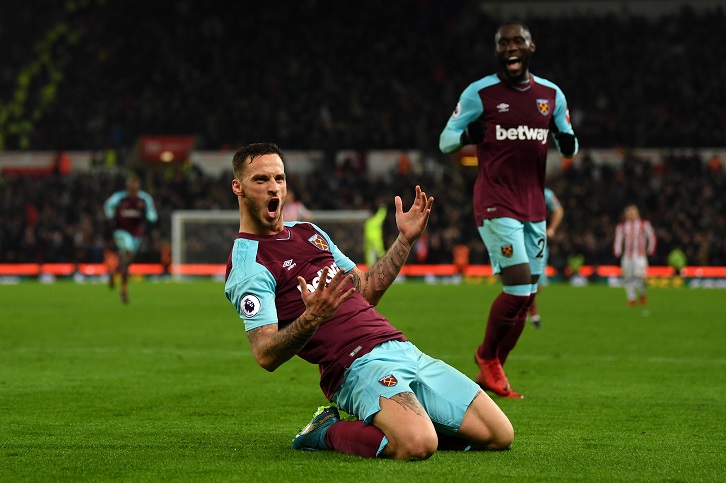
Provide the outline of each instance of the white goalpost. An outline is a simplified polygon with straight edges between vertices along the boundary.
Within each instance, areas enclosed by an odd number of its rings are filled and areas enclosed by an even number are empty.
[[[183,267],[194,266],[202,266],[213,267],[214,273],[223,275],[231,248],[239,230],[239,213],[235,210],[177,210],[172,213],[171,223],[172,273],[177,279],[189,272]],[[366,210],[342,210],[338,211],[318,210],[312,212],[312,222],[325,231],[345,254],[358,264],[364,262],[363,245],[363,224],[372,214]]]

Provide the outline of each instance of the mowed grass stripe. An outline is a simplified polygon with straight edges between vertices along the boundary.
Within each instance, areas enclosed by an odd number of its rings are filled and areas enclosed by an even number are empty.
[[[242,324],[224,295],[221,282],[202,281],[187,283],[133,283],[130,306],[120,305],[118,294],[101,285],[62,282],[50,285],[27,283],[0,287],[0,481],[327,481],[539,481],[718,481],[722,478],[726,420],[724,358],[726,298],[720,290],[651,289],[647,314],[625,306],[623,289],[596,285],[578,288],[558,284],[544,288],[538,299],[544,325],[540,331],[528,326],[506,366],[513,385],[527,397],[520,401],[496,399],[514,424],[517,434],[512,450],[500,453],[438,453],[428,461],[413,464],[356,458],[336,453],[301,453],[290,450],[291,439],[324,400],[317,384],[317,369],[296,358],[271,374],[258,367],[251,355]],[[411,282],[394,285],[378,308],[422,349],[474,377],[473,350],[480,343],[489,305],[500,289],[497,284],[435,285]]]

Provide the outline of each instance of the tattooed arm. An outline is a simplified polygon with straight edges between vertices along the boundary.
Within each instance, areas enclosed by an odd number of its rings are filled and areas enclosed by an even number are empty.
[[[355,266],[351,272],[354,286],[368,302],[375,306],[380,300],[386,291],[397,277],[411,250],[411,245],[399,235],[393,244],[388,250],[383,257],[376,261],[372,267],[365,272]]]
[[[321,282],[315,291],[310,292],[306,282],[302,277],[298,277],[302,297],[306,307],[305,311],[291,323],[279,331],[278,324],[265,325],[248,331],[247,335],[255,358],[260,366],[271,372],[297,354],[307,343],[314,334],[321,323],[331,317],[342,303],[354,293],[355,289],[344,290],[351,277],[340,269],[327,284]],[[327,280],[329,267],[324,267],[321,273],[320,280]]]
[[[356,267],[350,272],[355,287],[371,305],[376,305],[396,278],[409,255],[413,244],[420,236],[426,228],[433,203],[433,197],[427,198],[425,193],[421,191],[420,186],[416,186],[416,193],[414,203],[409,211],[403,213],[402,206],[402,201],[399,196],[395,196],[396,214],[396,222],[399,234],[395,241],[382,258],[377,261],[368,271],[364,272]]]

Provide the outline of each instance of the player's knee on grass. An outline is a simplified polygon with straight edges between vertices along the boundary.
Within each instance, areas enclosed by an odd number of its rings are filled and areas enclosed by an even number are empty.
[[[459,435],[472,443],[472,448],[478,450],[504,450],[510,447],[514,439],[514,428],[506,415],[486,393],[480,391],[467,410],[459,430]]]
[[[384,455],[393,459],[402,460],[422,460],[430,458],[436,452],[438,445],[438,438],[434,432],[409,430],[414,428],[408,428],[400,433],[392,436],[388,436],[389,443],[384,450]]]
[[[391,399],[381,398],[381,411],[375,416],[374,424],[382,430],[388,439],[388,443],[384,449],[382,456],[400,460],[418,460],[430,458],[436,451],[438,446],[438,437],[433,424],[421,405],[412,393],[406,392],[395,395]]]
[[[388,439],[388,444],[384,449],[383,456],[394,459],[401,460],[420,460],[427,459],[433,455],[436,451],[438,446],[438,438],[432,424],[420,424],[402,421],[400,424],[396,424],[384,431]]]
[[[514,429],[508,419],[502,422],[498,426],[492,433],[492,438],[487,449],[494,450],[505,450],[511,447],[514,440]]]
[[[506,450],[510,448],[514,440],[514,429],[507,419],[507,421],[490,430],[485,441],[472,441],[472,449],[476,450],[497,451]]]

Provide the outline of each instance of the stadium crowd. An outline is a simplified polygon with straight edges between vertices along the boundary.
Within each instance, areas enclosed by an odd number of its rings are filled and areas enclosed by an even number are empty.
[[[491,18],[472,1],[369,2],[358,10],[340,2],[301,1],[274,9],[249,4],[181,1],[172,3],[79,1],[46,5],[43,17],[36,16],[34,2],[4,1],[0,39],[7,47],[0,73],[0,91],[16,94],[0,103],[0,149],[69,150],[117,150],[121,167],[129,162],[137,137],[144,134],[195,134],[198,149],[224,149],[255,141],[273,140],[285,149],[324,149],[328,154],[340,149],[418,149],[430,156],[433,168],[422,173],[394,173],[386,179],[368,179],[348,164],[291,182],[308,209],[370,209],[419,183],[437,199],[428,234],[411,262],[450,263],[453,245],[470,244],[472,264],[488,260],[473,223],[469,201],[474,174],[451,166],[437,151],[438,135],[467,82],[495,70],[492,35],[500,19]],[[726,66],[715,60],[726,56],[723,8],[700,11],[684,7],[680,12],[654,16],[618,14],[526,17],[534,37],[548,38],[533,58],[532,72],[555,80],[566,91],[582,153],[575,163],[548,182],[565,206],[567,215],[551,250],[550,263],[562,267],[571,255],[582,254],[588,264],[615,264],[611,248],[614,227],[626,202],[636,202],[658,232],[659,246],[652,263],[665,266],[670,249],[682,248],[690,264],[726,265],[726,225],[723,166],[700,158],[696,148],[723,146],[726,129],[726,93],[720,86]],[[122,171],[95,169],[90,172],[36,179],[4,177],[0,179],[0,262],[45,261],[99,261],[110,232],[100,207],[106,196],[123,186]],[[171,211],[178,209],[236,209],[227,178],[213,179],[193,167],[182,172],[146,172],[144,188],[154,195],[160,217],[137,261],[158,261],[162,245],[169,240]],[[639,159],[637,147],[694,148],[693,155],[670,155],[660,159]],[[624,147],[621,167],[602,163],[588,155],[588,148]]]
[[[29,142],[32,149],[78,149],[131,146],[141,134],[197,134],[199,149],[216,149],[269,138],[288,148],[435,149],[436,135],[455,105],[459,92],[472,80],[495,71],[493,33],[500,19],[490,17],[476,1],[425,0],[397,2],[373,1],[358,9],[341,2],[303,1],[273,9],[262,3],[170,2],[76,0],[44,6],[44,16],[37,16],[34,2],[7,0],[0,40],[9,47],[0,79],[0,93],[25,89],[26,101],[1,124],[7,149],[19,147],[16,122],[32,122]],[[726,66],[714,60],[726,57],[725,9],[694,10],[686,6],[679,12],[647,17],[634,14],[580,14],[574,5],[572,14],[526,18],[535,39],[546,39],[533,58],[532,72],[556,80],[567,94],[577,135],[583,147],[662,147],[721,146],[726,125],[726,93],[720,88]],[[35,59],[43,60],[35,69],[23,68]]]
[[[566,210],[566,216],[551,246],[550,263],[562,271],[571,255],[582,255],[586,264],[604,265],[617,263],[612,252],[614,229],[626,204],[634,201],[657,230],[658,244],[652,265],[668,265],[668,253],[677,247],[684,251],[689,265],[726,265],[726,208],[723,194],[726,190],[726,180],[721,159],[702,160],[695,155],[670,155],[658,160],[647,160],[626,152],[620,167],[596,162],[587,152],[567,169],[552,177],[547,184],[557,193]],[[111,229],[103,215],[102,204],[106,197],[124,184],[124,172],[99,168],[90,172],[39,178],[3,178],[0,182],[0,262],[102,262],[104,249],[110,240]],[[431,216],[429,233],[412,256],[411,263],[451,263],[453,246],[462,244],[470,246],[471,263],[488,263],[487,254],[475,231],[469,197],[474,177],[468,168],[426,171],[420,173],[391,171],[390,176],[373,179],[362,177],[352,164],[343,163],[334,172],[316,172],[303,179],[291,176],[289,182],[309,209],[373,209],[382,201],[392,203],[394,193],[401,193],[419,183],[436,198],[436,207]],[[193,167],[187,170],[148,171],[144,188],[154,196],[161,220],[147,231],[148,239],[139,255],[138,262],[159,262],[162,246],[170,240],[172,211],[182,209],[236,209],[236,201],[230,192],[231,174],[214,178]],[[389,216],[383,230],[387,234],[395,234],[393,217]],[[224,263],[226,254],[221,252],[219,263]]]

